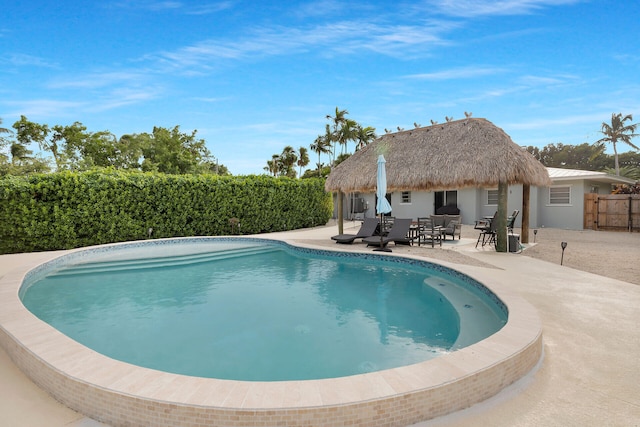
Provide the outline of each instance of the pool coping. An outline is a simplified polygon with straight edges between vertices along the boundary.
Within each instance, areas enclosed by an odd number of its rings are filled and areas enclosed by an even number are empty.
[[[462,409],[491,397],[532,370],[542,356],[542,324],[534,308],[503,285],[486,283],[487,275],[476,278],[474,272],[462,272],[482,283],[499,296],[509,310],[509,321],[499,332],[476,344],[426,362],[382,371],[333,379],[272,382],[250,382],[201,378],[165,373],[120,362],[99,354],[77,343],[35,317],[21,304],[18,294],[23,278],[36,264],[20,266],[0,279],[0,342],[16,365],[36,383],[65,405],[99,421],[114,425],[195,426],[210,424],[234,426],[263,425],[317,425],[334,426],[354,424],[373,426],[400,426],[412,424]],[[337,250],[278,239],[294,246],[333,251]],[[45,255],[37,264],[59,257],[60,253]],[[404,253],[401,258],[424,260]],[[62,253],[67,254],[91,248],[83,248]]]

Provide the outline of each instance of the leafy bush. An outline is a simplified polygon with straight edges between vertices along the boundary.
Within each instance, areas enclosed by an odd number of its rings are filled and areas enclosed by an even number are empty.
[[[640,182],[631,185],[627,185],[625,184],[617,185],[616,187],[612,192],[612,194],[640,194]]]
[[[0,253],[11,253],[63,249],[99,244],[147,238],[150,227],[154,238],[185,236],[241,234],[250,234],[289,230],[325,224],[332,214],[331,196],[324,191],[324,181],[318,179],[300,180],[262,176],[224,177],[213,175],[172,175],[144,173],[92,171],[83,173],[62,172],[44,175],[22,176],[8,176],[0,179]]]

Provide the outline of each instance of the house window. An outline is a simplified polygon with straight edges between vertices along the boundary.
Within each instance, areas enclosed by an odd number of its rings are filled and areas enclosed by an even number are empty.
[[[401,193],[401,203],[406,204],[410,204],[411,202],[411,192],[409,191],[405,191]]]
[[[567,205],[571,204],[571,186],[556,186],[549,188],[549,205]]]
[[[487,190],[487,205],[498,205],[498,190],[496,189],[490,189],[492,190]]]

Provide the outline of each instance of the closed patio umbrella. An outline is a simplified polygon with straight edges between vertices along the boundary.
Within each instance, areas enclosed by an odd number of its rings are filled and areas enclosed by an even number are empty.
[[[384,155],[379,155],[377,162],[377,188],[376,193],[377,197],[376,210],[380,217],[380,225],[382,228],[383,220],[383,215],[391,212],[393,209],[386,198],[387,186],[385,160]],[[383,246],[383,238],[382,233],[380,234],[381,240],[380,248],[373,249],[376,251],[392,252],[390,249]]]

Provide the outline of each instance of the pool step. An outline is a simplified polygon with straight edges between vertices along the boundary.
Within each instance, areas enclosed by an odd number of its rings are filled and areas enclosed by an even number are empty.
[[[233,258],[249,256],[259,254],[264,254],[279,250],[278,248],[265,246],[251,246],[203,253],[144,258],[97,262],[91,262],[67,267],[53,274],[48,277],[59,277],[106,272],[114,272],[189,265]]]

